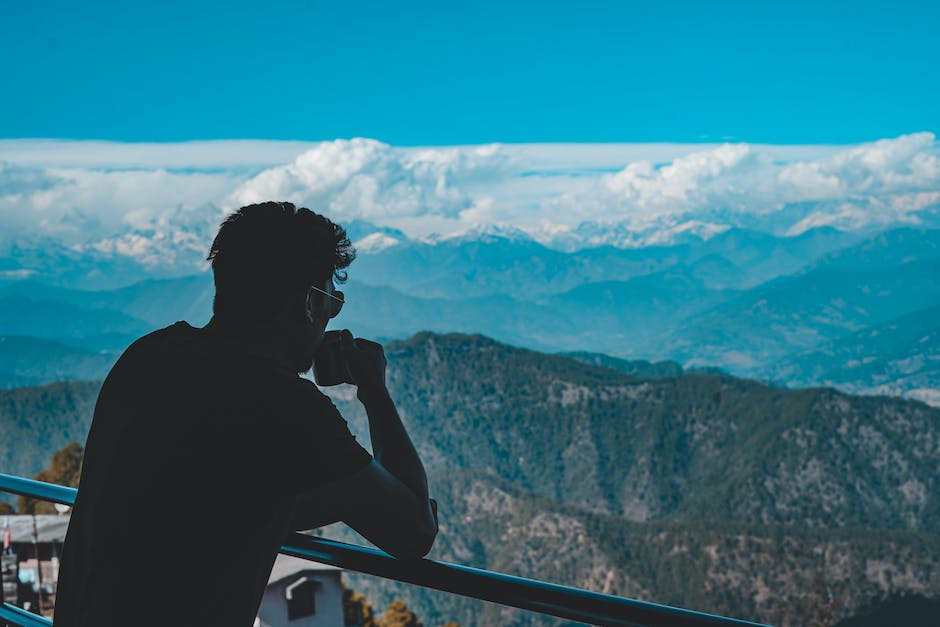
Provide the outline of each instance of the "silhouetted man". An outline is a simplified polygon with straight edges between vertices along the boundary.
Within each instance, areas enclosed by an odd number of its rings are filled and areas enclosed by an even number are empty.
[[[79,490],[62,557],[55,621],[57,627],[188,625],[251,626],[278,549],[287,532],[343,520],[379,547],[396,556],[424,556],[438,532],[424,469],[385,386],[386,361],[381,345],[343,333],[342,354],[368,416],[374,457],[358,444],[332,402],[313,384],[297,374],[309,370],[328,321],[338,314],[345,298],[334,288],[355,256],[344,230],[322,216],[288,203],[267,203],[243,207],[224,221],[210,249],[216,288],[213,319],[202,329],[180,322],[139,339],[126,350],[110,372],[99,395],[87,444]]]

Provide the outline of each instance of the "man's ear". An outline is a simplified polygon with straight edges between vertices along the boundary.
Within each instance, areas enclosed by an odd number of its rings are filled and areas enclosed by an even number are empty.
[[[320,295],[312,290],[308,290],[303,298],[303,311],[304,321],[311,324],[315,323],[324,319],[328,319],[328,314],[326,310],[329,305],[325,297],[320,297]]]
[[[319,316],[320,312],[318,306],[318,299],[315,298],[313,291],[308,291],[305,296],[304,300],[305,308],[304,306],[305,318],[308,323],[313,324]]]
[[[291,316],[299,322],[305,324],[312,324],[316,315],[315,306],[308,293],[297,293],[290,296],[288,302],[288,308]]]

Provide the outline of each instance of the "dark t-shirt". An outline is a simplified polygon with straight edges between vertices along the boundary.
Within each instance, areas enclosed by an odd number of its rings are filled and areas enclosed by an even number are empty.
[[[87,443],[80,485],[61,561],[55,619],[56,627],[128,625],[220,625],[238,627],[252,625],[278,548],[285,536],[295,494],[355,473],[371,462],[371,455],[358,444],[332,402],[312,384],[278,363],[253,356],[181,321],[136,341],[122,356],[108,376],[99,395]]]

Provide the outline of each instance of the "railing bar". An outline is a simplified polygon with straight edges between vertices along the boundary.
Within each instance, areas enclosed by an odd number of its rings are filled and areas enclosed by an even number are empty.
[[[723,625],[743,627],[769,627],[757,623],[620,597],[454,564],[424,559],[400,560],[378,550],[294,533],[290,541],[279,549],[282,553],[386,578],[569,619],[617,627],[700,627],[708,625]],[[73,506],[77,493],[76,489],[0,473],[0,490]],[[31,625],[50,625],[45,620],[23,612],[42,621]]]
[[[2,621],[23,627],[51,627],[53,623],[48,619],[31,613],[10,604],[3,602],[0,606],[0,621]]]
[[[294,533],[291,541],[281,547],[281,552],[373,575],[569,619],[596,624],[623,627],[698,627],[709,625],[764,627],[756,623],[599,593],[460,565],[428,560],[399,560],[377,550]]]
[[[67,505],[73,505],[78,491],[73,488],[4,474],[0,473],[0,490],[20,495]]]

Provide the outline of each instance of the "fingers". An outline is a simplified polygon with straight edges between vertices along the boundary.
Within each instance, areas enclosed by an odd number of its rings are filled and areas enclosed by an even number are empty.
[[[338,332],[341,334],[340,340],[341,348],[346,353],[360,352],[377,353],[384,355],[384,350],[381,344],[364,338],[355,338],[347,328]]]
[[[379,350],[383,350],[382,345],[376,342],[367,339],[361,338],[355,338],[355,342],[357,347],[361,349]]]
[[[353,353],[358,348],[356,342],[351,333],[347,328],[340,331],[340,347],[342,352],[347,355]]]

